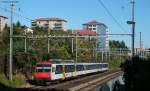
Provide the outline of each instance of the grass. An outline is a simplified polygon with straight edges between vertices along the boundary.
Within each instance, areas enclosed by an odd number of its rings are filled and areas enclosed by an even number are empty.
[[[109,63],[109,69],[114,70],[120,68],[120,65],[123,61],[117,59],[115,60],[110,60]]]
[[[26,84],[26,82],[25,78],[22,74],[18,74],[13,76],[13,80],[11,82],[4,74],[0,74],[0,83],[8,87],[14,88],[19,87],[25,84]]]

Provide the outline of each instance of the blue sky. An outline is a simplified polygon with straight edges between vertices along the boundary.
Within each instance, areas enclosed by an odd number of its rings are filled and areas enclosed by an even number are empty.
[[[62,18],[68,21],[67,28],[68,29],[82,29],[82,24],[88,22],[92,20],[96,20],[103,23],[107,25],[111,32],[112,33],[131,33],[131,26],[126,24],[126,21],[131,20],[131,7],[130,0],[101,0],[105,5],[111,13],[121,25],[124,29],[123,31],[113,20],[112,17],[110,17],[106,11],[98,1],[99,0],[17,0],[20,2],[15,5],[15,11],[21,15],[31,19],[41,17],[57,17]],[[150,8],[150,0],[135,0],[135,15],[136,25],[135,46],[139,48],[139,32],[142,32],[142,36],[143,46],[146,47],[150,47],[150,41],[149,37],[148,37],[150,33],[149,29],[150,19],[150,14],[149,10]],[[123,40],[127,43],[130,48],[131,46],[131,37],[129,36],[110,36],[110,39],[114,39]],[[17,15],[14,15],[15,22],[17,20],[18,20],[23,24],[24,24],[30,27],[31,21]],[[0,15],[4,15],[9,17],[8,13],[7,11],[0,8]],[[8,4],[0,3],[0,7],[4,8],[8,8]]]

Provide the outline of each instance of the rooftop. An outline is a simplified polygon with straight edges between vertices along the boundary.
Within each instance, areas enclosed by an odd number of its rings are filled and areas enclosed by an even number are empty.
[[[106,26],[104,23],[98,22],[94,20],[83,24],[84,25],[102,25]]]
[[[96,32],[95,31],[87,30],[83,30],[79,29],[81,30],[73,30],[73,33],[77,33],[83,35],[96,35]]]
[[[68,22],[66,20],[59,18],[37,18],[33,20],[40,21],[61,21]]]
[[[2,17],[8,19],[7,17],[3,16],[0,15],[0,17]]]

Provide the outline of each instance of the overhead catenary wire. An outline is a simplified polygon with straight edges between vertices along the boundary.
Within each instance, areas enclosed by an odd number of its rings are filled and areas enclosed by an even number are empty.
[[[15,14],[27,20],[32,21],[34,19],[29,18],[18,13],[14,11],[13,10],[13,14]],[[9,12],[11,11],[6,8],[0,7],[0,9],[1,9],[5,11]]]
[[[121,25],[111,13],[109,10],[101,0],[98,0],[98,1],[108,14],[114,21],[118,26],[121,30],[125,31],[125,30]]]

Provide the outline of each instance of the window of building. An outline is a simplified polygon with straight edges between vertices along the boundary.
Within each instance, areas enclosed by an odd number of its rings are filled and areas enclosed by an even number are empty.
[[[92,27],[92,25],[89,25],[89,27]]]
[[[89,30],[92,30],[92,28],[89,28]]]
[[[96,25],[93,25],[93,27],[96,27]]]
[[[96,28],[93,28],[93,30],[96,30]]]
[[[55,23],[55,26],[62,26],[62,24],[60,23]]]
[[[49,26],[49,24],[44,24],[45,26]]]

